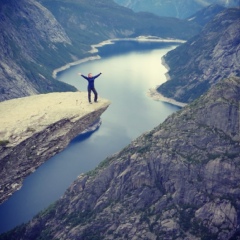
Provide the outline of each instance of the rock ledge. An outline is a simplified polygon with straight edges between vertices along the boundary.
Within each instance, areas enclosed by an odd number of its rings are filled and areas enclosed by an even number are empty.
[[[102,113],[107,109],[110,104],[108,100],[99,98],[99,102],[91,104],[88,103],[86,92],[66,92],[64,93],[55,93],[36,95],[7,101],[0,103],[0,169],[0,203],[7,199],[13,192],[20,188],[23,179],[44,162],[57,153],[66,147],[71,140],[83,131],[90,125],[99,120]]]

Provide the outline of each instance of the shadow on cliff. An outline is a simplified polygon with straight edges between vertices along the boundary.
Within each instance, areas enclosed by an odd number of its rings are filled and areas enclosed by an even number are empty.
[[[101,125],[101,120],[98,120],[98,121],[89,126],[84,132],[80,134],[72,140],[69,144],[70,146],[70,144],[74,144],[84,141],[89,138],[92,134],[98,131]]]

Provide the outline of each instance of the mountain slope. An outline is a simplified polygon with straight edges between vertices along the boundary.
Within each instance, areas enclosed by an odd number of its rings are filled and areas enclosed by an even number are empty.
[[[192,15],[188,18],[188,21],[191,21],[196,23],[203,27],[215,17],[216,15],[226,9],[220,5],[213,4],[200,10],[196,13]]]
[[[196,239],[212,239],[227,240],[234,236],[240,236],[239,222],[240,218],[240,190],[239,186],[240,176],[240,116],[239,112],[240,100],[240,78],[232,77],[217,84],[206,94],[199,99],[168,118],[165,122],[149,132],[141,136],[120,152],[102,162],[96,170],[80,176],[72,185],[60,200],[36,217],[28,224],[16,229],[7,235],[3,235],[1,239],[12,239],[16,236],[20,239],[72,239]]]
[[[70,45],[71,41],[67,36],[64,30],[49,11],[37,2],[33,0],[28,1],[24,0],[8,0],[10,1],[3,0],[0,4],[0,29],[1,33],[0,40],[0,101],[13,98],[35,94],[43,92],[74,90],[74,88],[63,83],[54,80],[51,76],[49,69],[57,66],[59,55],[59,48],[64,48],[65,45]]]
[[[91,1],[83,0],[79,1],[55,0],[41,0],[41,3],[51,11],[70,37],[73,42],[75,38],[76,43],[84,45],[88,44],[98,43],[104,40],[114,38],[135,37],[141,35],[153,35],[165,38],[170,37],[168,38],[188,39],[197,33],[201,29],[195,24],[185,20],[183,21],[172,18],[165,18],[152,15],[154,14],[136,13],[129,9],[118,5],[111,0]]]
[[[166,97],[175,99],[180,102],[184,102],[188,103],[197,98],[212,86],[222,79],[231,76],[240,76],[240,9],[227,9],[219,14],[210,22],[206,26],[201,33],[167,54],[164,58],[165,62],[170,68],[168,74],[171,79],[158,88],[158,91]]]
[[[129,8],[137,12],[141,11],[145,11],[153,13],[160,16],[164,16],[181,18],[182,19],[187,18],[194,14],[198,11],[212,4],[218,4],[224,7],[233,7],[240,6],[240,2],[237,0],[184,0],[186,1],[178,0],[115,0],[115,2],[121,5]]]

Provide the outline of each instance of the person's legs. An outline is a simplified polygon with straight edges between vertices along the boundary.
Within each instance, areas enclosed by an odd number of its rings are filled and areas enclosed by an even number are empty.
[[[88,100],[90,104],[91,102],[91,90],[92,89],[88,88]]]
[[[92,89],[92,90],[94,94],[94,101],[97,102],[98,96],[98,94],[95,88]]]

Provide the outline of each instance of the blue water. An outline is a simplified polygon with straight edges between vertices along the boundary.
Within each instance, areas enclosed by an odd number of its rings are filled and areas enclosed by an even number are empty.
[[[147,92],[149,88],[153,88],[165,81],[165,74],[167,70],[161,63],[161,57],[176,46],[175,44],[151,43],[140,43],[132,41],[124,41],[109,45],[99,48],[99,54],[102,58],[100,60],[90,61],[73,67],[58,74],[58,79],[73,85],[81,91],[86,91],[88,82],[76,74],[80,72],[87,75],[90,71],[94,74],[103,73],[95,82],[95,86],[98,92],[100,97],[111,100],[111,105],[103,114],[101,118],[102,124],[99,129],[93,132],[80,135],[72,141],[65,150],[50,159],[32,174],[24,180],[23,187],[18,191],[7,201],[0,206],[0,232],[6,231],[22,223],[29,221],[32,217],[58,199],[63,195],[65,191],[80,174],[93,169],[103,160],[108,156],[117,152],[127,145],[134,139],[143,133],[153,128],[162,122],[172,113],[180,108],[160,101],[155,101],[148,96]]]

